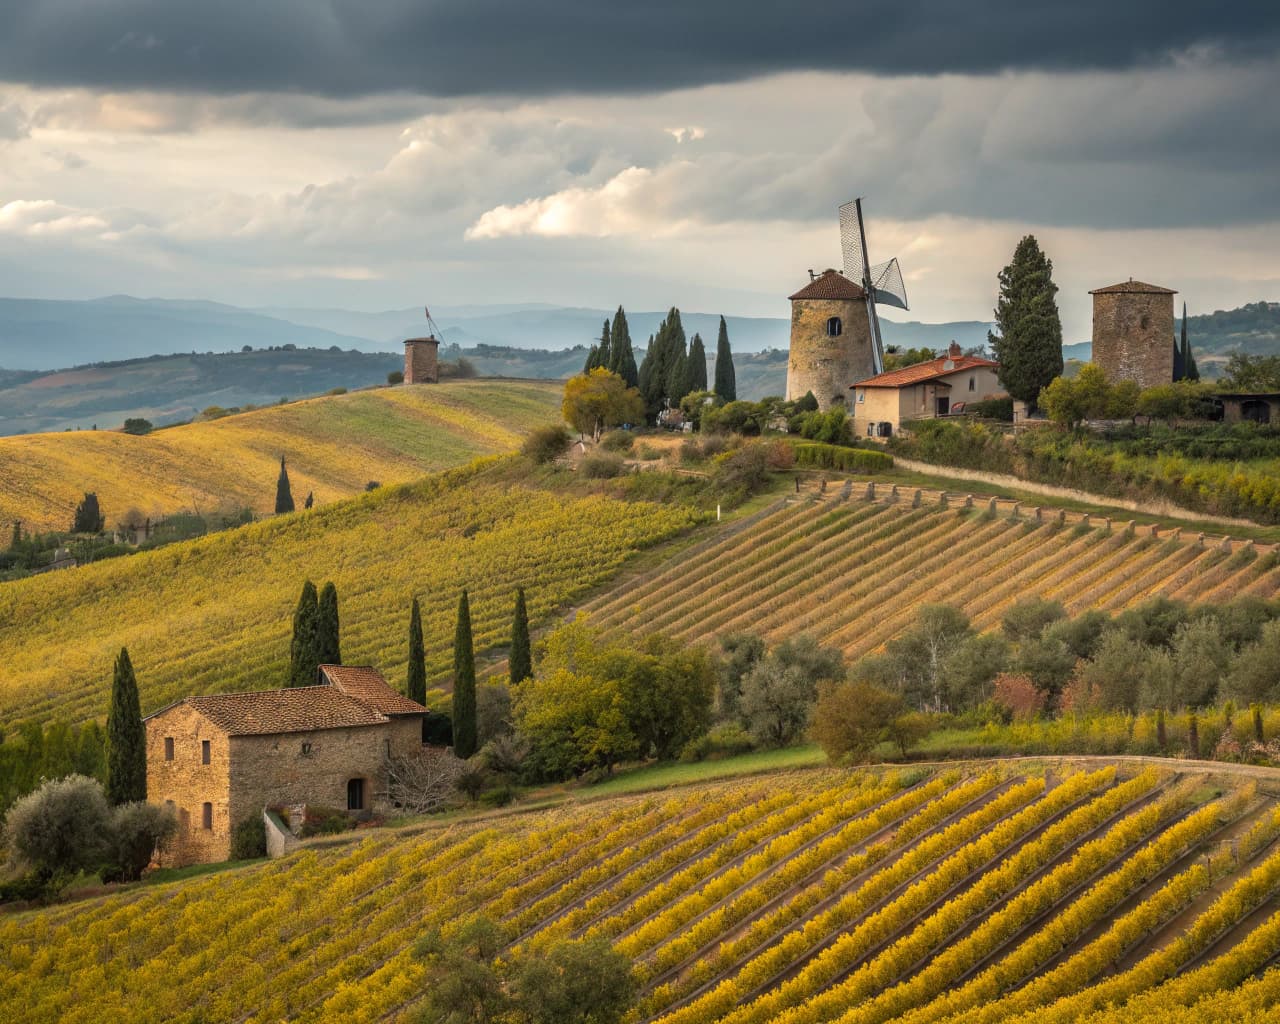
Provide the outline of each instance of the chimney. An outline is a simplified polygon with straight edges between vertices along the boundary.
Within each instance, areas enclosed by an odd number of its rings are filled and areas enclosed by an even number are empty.
[[[960,358],[962,354],[962,347],[953,339],[948,349],[948,358],[955,360]]]

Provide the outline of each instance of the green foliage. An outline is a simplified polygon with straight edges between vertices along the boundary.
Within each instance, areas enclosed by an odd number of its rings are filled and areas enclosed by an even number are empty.
[[[565,421],[581,434],[588,434],[597,439],[604,430],[622,425],[639,423],[644,418],[644,404],[637,389],[627,387],[622,377],[602,368],[595,368],[586,373],[570,378],[565,386],[562,410]]]
[[[913,348],[909,347],[904,349],[891,345],[886,347],[884,357],[884,370],[889,371],[903,368],[931,360],[937,357],[937,353],[931,348],[923,347]]]
[[[393,386],[404,384],[404,373],[400,370],[388,372],[386,380],[388,385]]]
[[[232,860],[247,860],[265,857],[267,853],[265,823],[261,812],[250,814],[234,825],[232,832],[230,856]]]
[[[511,988],[517,1011],[517,1021],[529,1024],[621,1024],[637,992],[629,960],[614,949],[603,936],[555,942],[537,955],[525,955],[512,971]]]
[[[763,638],[755,634],[742,632],[728,634],[720,638],[720,644],[724,657],[720,663],[718,691],[718,712],[725,717],[734,717],[738,716],[743,681],[746,676],[765,656],[766,648]]]
[[[1243,352],[1232,352],[1228,358],[1220,385],[1223,390],[1248,393],[1280,392],[1280,355],[1253,355]]]
[[[819,688],[811,734],[833,763],[864,763],[872,760],[880,743],[887,738],[890,724],[906,711],[902,696],[862,681],[854,680],[842,682],[823,682]]]
[[[611,479],[620,476],[626,472],[625,460],[620,455],[610,452],[597,450],[587,455],[580,463],[580,471],[585,479]]]
[[[340,628],[337,589],[332,581],[325,583],[318,598],[316,626],[316,652],[317,664],[341,665]]]
[[[106,796],[112,805],[117,805],[146,800],[146,737],[141,715],[137,682],[127,650],[122,648],[115,662],[110,706],[107,721],[107,763]]]
[[[125,419],[122,428],[124,433],[134,435],[145,435],[151,432],[153,428],[153,424],[148,419],[137,417]]]
[[[967,403],[965,409],[967,415],[1009,423],[1013,422],[1013,400],[1010,396],[1002,398],[995,398]]]
[[[143,802],[132,802],[115,807],[110,826],[111,853],[108,866],[103,873],[103,881],[134,881],[138,880],[158,849],[164,849],[178,831],[177,817],[171,806],[160,806]]]
[[[72,533],[96,534],[103,531],[105,524],[105,519],[100,509],[96,493],[86,492],[82,500],[75,508],[71,529]]]
[[[521,450],[522,454],[539,464],[549,463],[560,456],[568,447],[572,439],[567,429],[561,423],[535,428],[522,443]]]
[[[513,708],[512,687],[506,683],[499,680],[489,680],[478,684],[476,693],[477,719],[477,744],[483,748],[499,737],[509,736],[513,729]]]
[[[725,319],[721,315],[718,333],[714,388],[715,395],[723,402],[728,403],[737,401],[736,376]]]
[[[276,514],[291,513],[296,509],[292,495],[284,455],[281,460],[280,472],[277,483],[277,490],[274,508]]]
[[[293,617],[289,672],[286,683],[289,688],[316,685],[319,661],[318,654],[319,604],[317,591],[313,582],[309,579],[304,582]]]
[[[708,390],[707,367],[706,356],[703,342],[699,334],[695,333],[690,343],[688,358],[688,375],[685,382],[686,389],[685,394],[700,392],[704,393]]]
[[[613,320],[611,332],[612,343],[610,364],[607,368],[622,378],[628,388],[636,388],[638,384],[638,373],[626,316],[623,308],[619,306]]]
[[[894,664],[900,692],[910,706],[924,710],[939,711],[947,708],[949,699],[944,669],[948,659],[973,633],[968,619],[960,609],[947,605],[923,605],[917,613],[916,621],[910,628],[886,645],[886,656]]]
[[[852,441],[852,420],[843,408],[835,407],[824,413],[814,411],[801,414],[798,418],[799,434],[806,439],[830,445],[849,445]]]
[[[1061,602],[1039,598],[1030,598],[1018,602],[1011,606],[1002,618],[1001,627],[1005,636],[1010,642],[1019,643],[1029,640],[1039,639],[1048,626],[1066,617],[1066,611]]]
[[[762,433],[768,420],[770,409],[764,402],[754,402],[735,400],[716,408],[704,410],[701,420],[701,430],[706,433],[739,434],[746,436],[757,436]]]
[[[879,450],[841,447],[836,445],[816,443],[795,444],[796,465],[817,468],[822,468],[862,474],[873,474],[886,471],[893,467],[893,457],[887,453]]]
[[[513,616],[512,635],[509,659],[509,678],[512,686],[532,676],[533,668],[528,616],[524,587],[517,588]]]
[[[424,641],[419,600],[415,595],[411,604],[408,644],[408,657],[406,687],[406,696],[420,704],[426,704],[426,674]]]
[[[1052,262],[1043,254],[1034,236],[1027,235],[1018,243],[1011,263],[999,273],[1000,293],[994,313],[998,332],[989,335],[989,343],[1000,366],[999,380],[1012,397],[1030,403],[1036,402],[1042,390],[1063,373],[1062,332],[1055,296],[1058,289],[1052,280]]]
[[[80,870],[92,870],[109,854],[112,811],[98,781],[73,774],[65,779],[46,782],[33,792],[19,799],[9,810],[5,818],[4,837],[11,862],[31,870],[53,891]]]
[[[742,724],[763,747],[779,747],[787,745],[804,735],[809,725],[820,682],[836,681],[844,677],[844,661],[840,651],[822,647],[810,638],[799,636],[787,640],[754,664],[742,679],[739,712]]]
[[[1000,634],[988,633],[967,637],[944,657],[942,675],[945,682],[947,705],[954,710],[976,708],[991,698],[993,680],[1008,668],[1011,657],[1010,644]]]
[[[621,453],[629,452],[635,447],[635,434],[625,430],[613,430],[603,435],[600,440],[599,445],[603,450]]]
[[[638,388],[644,402],[646,414],[650,422],[654,422],[669,398],[674,406],[688,389],[678,395],[672,395],[672,387],[678,390],[687,383],[686,338],[678,309],[672,307],[650,342],[638,372]],[[672,376],[678,362],[685,362],[686,366],[679,374]]]
[[[467,591],[464,587],[459,600],[454,644],[453,702],[452,709],[454,752],[457,757],[468,760],[476,751],[478,744],[476,710],[476,671],[469,600]]]

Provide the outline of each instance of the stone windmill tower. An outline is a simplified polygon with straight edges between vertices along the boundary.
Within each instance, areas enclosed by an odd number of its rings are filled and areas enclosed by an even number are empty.
[[[405,365],[403,377],[405,384],[438,383],[438,352],[440,331],[431,316],[428,308],[424,307],[424,312],[431,332],[426,336],[404,340],[405,352]]]
[[[844,273],[829,268],[816,276],[811,270],[809,284],[789,297],[792,308],[786,399],[795,400],[812,391],[822,411],[847,403],[851,385],[883,371],[883,348],[876,308],[877,302],[908,309],[903,281],[896,258],[875,266],[869,264],[860,198],[840,208],[841,239],[844,258]]]
[[[1092,362],[1102,368],[1110,381],[1133,380],[1142,388],[1171,383],[1174,377],[1174,290],[1131,279],[1126,282],[1092,290],[1093,302]]]

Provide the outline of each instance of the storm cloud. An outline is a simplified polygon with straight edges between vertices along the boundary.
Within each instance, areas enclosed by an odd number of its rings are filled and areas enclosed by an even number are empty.
[[[628,4],[595,0],[219,0],[0,0],[0,79],[43,86],[215,93],[278,92],[348,97],[400,91],[442,97],[471,95],[647,92],[734,81],[788,71],[858,71],[884,75],[985,74],[1007,70],[1116,69],[1164,64],[1187,52],[1209,51],[1232,60],[1273,55],[1280,40],[1280,5],[1256,0],[1072,0],[900,0],[890,3],[855,0],[808,0],[804,4],[737,0],[653,0]]]

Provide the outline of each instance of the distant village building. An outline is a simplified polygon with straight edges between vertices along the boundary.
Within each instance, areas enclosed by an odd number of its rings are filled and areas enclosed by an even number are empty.
[[[1280,423],[1280,393],[1219,393],[1216,397],[1221,404],[1224,422],[1231,423],[1250,421],[1262,424]]]
[[[1110,381],[1132,380],[1142,388],[1171,383],[1174,377],[1174,290],[1131,280],[1091,291],[1093,306],[1092,362],[1102,368]]]
[[[425,337],[404,340],[405,352],[404,384],[415,384],[438,383],[438,355],[439,339],[433,335]]]
[[[179,829],[171,859],[178,864],[218,861],[230,857],[232,828],[247,818],[262,814],[266,806],[306,804],[346,810],[357,816],[388,810],[387,759],[422,751],[426,708],[393,690],[374,668],[324,665],[318,670],[319,685],[269,691],[188,697],[146,718],[147,791],[150,802],[171,805],[178,815]]]
[[[875,373],[875,358],[864,288],[832,269],[828,269],[812,278],[809,284],[789,297],[791,304],[791,326],[786,395],[787,400],[797,400],[812,392],[821,411],[847,405],[849,388],[854,382]]]
[[[960,345],[953,341],[946,354],[937,358],[860,380],[853,387],[853,412],[855,434],[885,436],[898,431],[904,422],[961,412],[968,403],[1005,396],[998,379],[999,364],[989,359],[963,355]]]

